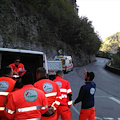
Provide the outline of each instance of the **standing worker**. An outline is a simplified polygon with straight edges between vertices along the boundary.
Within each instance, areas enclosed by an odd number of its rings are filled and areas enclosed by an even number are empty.
[[[13,72],[11,68],[11,67],[8,66],[2,69],[2,77],[0,77],[0,120],[8,120],[5,115],[4,112],[5,106],[4,101],[5,103],[6,98],[10,91],[11,92],[13,90],[15,82],[12,78]]]
[[[82,102],[81,109],[80,113],[79,120],[84,120],[88,119],[91,120],[95,120],[95,115],[94,100],[94,96],[96,89],[96,84],[92,81],[94,78],[94,73],[92,72],[87,72],[85,68],[84,72],[85,78],[85,85],[83,85],[80,89],[79,94],[77,98],[74,102],[73,105],[74,105],[79,102],[81,101]]]
[[[13,74],[15,77],[15,75],[19,77],[23,77],[21,76],[25,73],[25,69],[23,64],[21,63],[20,62],[20,57],[17,56],[15,59],[14,63],[13,63],[9,65],[13,70]]]
[[[57,117],[58,115],[57,120],[59,119],[59,116],[61,116],[61,119],[64,120],[71,120],[71,113],[70,108],[72,104],[72,91],[70,85],[68,81],[63,79],[64,74],[63,73],[62,71],[57,71],[56,74],[56,78],[54,79],[54,83],[55,81],[58,85],[59,86],[62,98],[62,99],[58,108],[57,109]]]
[[[44,91],[45,94],[48,100],[48,111],[44,114],[42,115],[41,120],[57,120],[57,116],[56,109],[60,104],[61,95],[59,87],[56,83],[48,79],[47,80],[46,74],[46,70],[44,68],[40,67],[36,70],[36,76],[37,82],[35,83],[34,84],[35,87],[43,91]]]
[[[27,72],[22,76],[22,79],[23,87],[10,93],[7,97],[8,98],[8,102],[7,103],[4,111],[8,119],[21,120],[40,120],[41,114],[43,114],[47,111],[48,107],[48,105],[47,98],[46,98],[44,93],[40,90],[36,88],[32,85],[34,83],[33,76],[31,73]]]

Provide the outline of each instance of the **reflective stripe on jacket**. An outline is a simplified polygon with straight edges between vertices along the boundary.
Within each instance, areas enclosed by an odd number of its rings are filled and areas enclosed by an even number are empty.
[[[10,119],[14,118],[15,119],[19,120],[24,119],[37,118],[41,117],[41,114],[45,113],[47,111],[48,107],[48,105],[47,98],[46,98],[44,93],[40,90],[36,88],[32,85],[26,85],[24,86],[20,89],[17,90],[13,92],[8,95],[8,102],[6,106],[5,111],[4,111],[7,117]]]
[[[53,81],[57,83],[60,89],[61,95],[62,96],[61,105],[65,105],[70,107],[72,105],[72,101],[73,100],[69,101],[68,94],[72,94],[72,91],[70,85],[68,81],[61,78],[62,77],[57,76]]]

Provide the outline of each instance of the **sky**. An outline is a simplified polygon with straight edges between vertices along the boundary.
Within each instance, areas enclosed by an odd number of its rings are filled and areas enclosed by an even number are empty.
[[[120,0],[77,0],[77,4],[79,9],[79,13],[78,13],[80,17],[82,16],[86,16],[90,22],[91,20],[92,22],[92,24],[96,33],[100,36],[101,40],[103,40],[104,42],[105,38],[106,38],[118,32],[120,32]]]

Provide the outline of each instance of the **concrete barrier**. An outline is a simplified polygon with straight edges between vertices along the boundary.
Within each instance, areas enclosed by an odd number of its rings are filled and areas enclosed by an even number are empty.
[[[119,75],[120,75],[120,69],[116,68],[112,66],[111,65],[111,61],[112,60],[108,61],[105,67],[105,69],[109,70],[110,71]]]

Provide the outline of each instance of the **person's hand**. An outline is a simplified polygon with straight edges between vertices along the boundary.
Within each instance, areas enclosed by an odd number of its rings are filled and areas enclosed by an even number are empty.
[[[56,108],[52,103],[51,107],[55,110],[56,110]]]
[[[87,71],[84,67],[84,71],[83,74],[86,75],[87,75]]]
[[[50,106],[49,108],[48,106],[48,109],[45,114],[48,115],[50,115],[54,113],[54,108]]]

